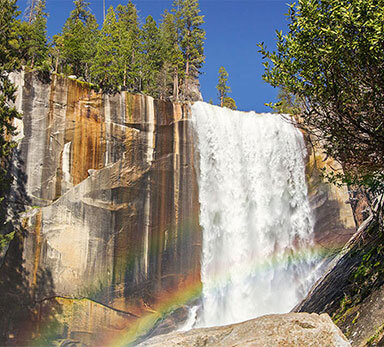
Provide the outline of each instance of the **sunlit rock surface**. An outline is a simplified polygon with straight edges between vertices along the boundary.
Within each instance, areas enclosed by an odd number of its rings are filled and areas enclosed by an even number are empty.
[[[40,337],[44,341],[67,339],[90,345],[125,345],[146,332],[167,313],[199,295],[201,288],[200,272],[201,232],[199,225],[199,204],[195,170],[194,135],[191,124],[189,107],[156,100],[146,96],[123,93],[109,96],[96,93],[86,83],[54,75],[49,83],[40,81],[35,74],[23,72],[12,76],[19,88],[16,106],[24,115],[18,126],[19,155],[21,168],[19,193],[15,194],[15,203],[22,204],[27,200],[28,208],[22,219],[24,234],[13,241],[0,272],[0,339],[11,345],[20,345],[24,341]],[[351,232],[353,220],[343,197],[337,203],[348,212],[338,212],[333,203],[327,205],[330,194],[313,190],[312,206],[322,217],[315,227],[319,240],[334,224],[344,236]],[[328,232],[327,240],[332,251],[337,240]]]
[[[170,102],[156,101],[150,97],[125,93],[107,96],[94,92],[88,85],[75,80],[54,76],[49,84],[42,83],[35,74],[24,73],[13,77],[19,86],[17,108],[24,113],[23,123],[19,124],[20,154],[26,176],[25,189],[32,202],[24,222],[27,233],[22,246],[25,274],[25,285],[32,290],[36,302],[47,299],[39,287],[50,286],[51,297],[86,298],[121,313],[118,324],[112,316],[97,319],[95,325],[88,324],[97,310],[77,310],[88,317],[79,323],[78,314],[70,314],[74,303],[60,302],[61,317],[65,317],[66,337],[105,332],[121,333],[137,319],[153,314],[157,320],[167,310],[194,297],[200,290],[200,258],[201,234],[198,222],[198,203],[194,165],[193,138],[187,108]],[[43,274],[49,275],[50,283],[38,283]]]
[[[350,199],[348,190],[346,186],[339,187],[333,184],[328,183],[323,175],[329,173],[334,170],[338,170],[342,171],[340,164],[324,154],[324,150],[318,142],[314,147],[310,141],[307,141],[308,156],[307,163],[307,176],[309,200],[314,215],[315,223],[314,229],[315,233],[315,240],[321,252],[332,254],[339,251],[352,236],[355,233],[356,227],[353,211],[350,204]]]
[[[376,255],[375,250],[383,248],[382,233],[371,215],[360,227],[352,240],[347,244],[342,253],[335,258],[326,272],[313,287],[306,298],[296,307],[295,311],[305,312],[328,313],[348,338],[354,346],[382,346],[384,342],[384,288],[382,276],[382,265],[376,260],[383,258],[381,254]]]
[[[226,326],[191,330],[187,332],[177,332],[152,338],[139,346],[223,346],[221,347],[244,346],[305,346],[328,347],[346,347],[350,345],[345,337],[342,333],[333,323],[329,316],[325,314],[321,315],[302,313],[291,313],[282,315],[268,315],[241,323]]]

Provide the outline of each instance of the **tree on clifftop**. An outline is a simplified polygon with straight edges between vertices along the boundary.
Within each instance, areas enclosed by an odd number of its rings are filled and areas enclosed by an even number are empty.
[[[163,61],[158,81],[160,98],[165,99],[172,95],[174,100],[177,101],[179,97],[179,78],[182,74],[184,67],[184,61],[182,52],[178,44],[178,34],[174,15],[166,10],[165,11],[162,16],[162,20],[160,24],[161,55]]]
[[[224,107],[224,100],[227,96],[227,93],[231,92],[231,90],[229,86],[227,86],[228,77],[228,73],[225,68],[222,65],[219,69],[219,75],[218,84],[216,87],[217,91],[218,90],[220,105],[222,107]]]
[[[21,117],[13,105],[15,98],[16,87],[12,84],[9,78],[9,73],[16,69],[19,63],[17,55],[17,36],[13,30],[15,22],[15,18],[18,14],[16,10],[16,0],[0,0],[0,194],[0,203],[2,207],[0,215],[0,228],[1,230],[6,219],[4,212],[5,197],[4,193],[9,187],[11,183],[7,174],[8,164],[10,160],[11,152],[16,144],[11,140],[11,136],[15,134],[15,128],[13,124],[14,119]],[[0,233],[0,251],[4,240],[2,233]]]
[[[119,50],[119,39],[118,30],[115,13],[112,6],[108,10],[100,35],[96,48],[96,54],[91,69],[91,75],[93,80],[102,88],[104,92],[114,92],[118,91],[119,83],[118,54]]]
[[[13,123],[14,118],[20,118],[20,115],[12,104],[15,100],[16,87],[11,82],[9,78],[9,73],[15,70],[19,63],[15,47],[17,47],[17,38],[12,30],[15,16],[18,14],[16,10],[16,0],[0,0],[0,86],[0,182],[4,172],[3,162],[10,154],[11,150],[14,146],[14,143],[10,140],[10,136],[14,134],[15,130]]]
[[[222,65],[219,69],[219,75],[218,84],[216,87],[217,91],[218,89],[218,95],[221,108],[222,107],[227,107],[233,109],[237,109],[235,101],[227,95],[231,92],[231,88],[227,85],[228,77],[228,73],[225,68]]]
[[[121,78],[121,85],[125,88],[127,88],[132,91],[141,91],[140,60],[140,29],[136,6],[130,0],[126,6],[120,5],[116,6],[116,12],[118,21],[119,39],[119,67]]]
[[[182,51],[185,64],[184,89],[184,93],[188,93],[188,85],[192,79],[197,78],[205,59],[203,45],[205,38],[205,32],[201,27],[204,22],[204,16],[200,15],[200,12],[198,0],[175,0],[173,6],[174,6],[173,11],[175,15],[175,21],[178,34],[178,39],[181,50]],[[184,96],[188,98],[188,94]]]
[[[57,37],[56,42],[62,41],[62,45],[61,49],[63,62],[69,65],[71,69],[70,73],[72,73],[78,76],[84,76],[86,80],[89,80],[89,70],[96,53],[96,46],[98,38],[98,25],[94,16],[88,9],[89,4],[83,0],[74,0],[75,9],[70,14],[64,25],[62,32],[62,40]]]
[[[231,108],[229,109],[237,110],[237,106],[234,99],[230,97],[226,97],[224,100],[224,107]]]
[[[143,92],[154,97],[159,97],[159,89],[157,85],[158,74],[159,74],[162,65],[160,33],[155,21],[152,16],[148,16],[145,23],[142,28],[141,35],[142,33],[142,44],[141,48],[142,66],[142,76],[143,80],[142,87]]]
[[[19,21],[15,22],[15,31],[18,35],[18,54],[22,64],[34,68],[35,66],[40,67],[45,66],[46,70],[49,70],[48,57],[47,28],[47,18],[48,14],[45,12],[46,0],[40,0],[38,1],[34,1],[29,10],[29,18],[28,22],[24,21]]]
[[[384,0],[300,0],[295,4],[290,5],[288,14],[290,21],[288,33],[277,32],[277,51],[268,52],[262,43],[259,47],[264,59],[268,59],[264,64],[265,68],[264,79],[273,86],[282,88],[299,99],[303,106],[301,117],[308,129],[316,129],[316,134],[321,138],[326,140],[326,152],[340,161],[348,174],[343,178],[348,182],[356,181],[370,186],[377,192],[384,191],[384,46]]]

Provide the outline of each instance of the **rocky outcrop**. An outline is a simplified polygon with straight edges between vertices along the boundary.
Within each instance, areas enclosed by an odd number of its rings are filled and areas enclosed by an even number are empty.
[[[306,136],[307,140],[308,157],[307,162],[307,173],[308,191],[311,207],[314,215],[315,223],[314,227],[315,233],[315,241],[319,248],[319,252],[327,255],[333,255],[340,251],[341,249],[354,234],[356,230],[356,225],[353,212],[350,202],[350,193],[346,186],[338,186],[331,184],[324,178],[324,174],[328,174],[337,170],[342,171],[340,164],[324,154],[324,150],[320,143],[313,144],[309,136]]]
[[[332,262],[328,269],[313,287],[308,295],[295,309],[297,312],[315,312],[320,313],[327,312],[332,315],[339,307],[341,299],[343,298],[346,286],[354,270],[358,267],[362,260],[363,255],[358,250],[365,231],[371,220],[370,218],[365,224],[361,226],[357,234],[343,250]]]
[[[294,346],[339,347],[350,346],[347,340],[340,330],[335,326],[329,316],[325,314],[321,315],[304,313],[298,314],[291,313],[283,315],[268,315],[242,323],[226,326],[191,330],[187,332],[176,332],[166,335],[159,336],[151,339],[139,346],[213,346],[220,346],[224,347],[237,346]]]
[[[382,263],[382,254],[384,247],[380,225],[372,214],[360,227],[357,233],[338,256],[334,259],[326,273],[319,279],[305,299],[296,307],[295,311],[305,312],[328,313],[348,338],[354,346],[367,346],[382,345],[384,341],[384,267]]]
[[[97,93],[84,83],[54,75],[49,85],[41,82],[34,73],[23,73],[13,76],[19,87],[16,105],[24,114],[23,122],[19,123],[20,155],[26,178],[23,184],[31,202],[24,216],[25,238],[17,240],[23,259],[23,285],[29,288],[34,302],[47,306],[50,301],[54,302],[57,335],[66,338],[79,338],[82,342],[91,344],[111,335],[118,336],[144,318],[153,323],[165,313],[195,297],[200,291],[200,256],[201,234],[198,221],[198,203],[194,165],[193,135],[189,119],[188,108],[178,104],[154,100],[150,97],[125,93],[107,96]],[[138,334],[148,329],[149,325],[134,328]],[[41,309],[41,320],[47,309]],[[48,275],[50,280],[46,283],[42,282]]]
[[[86,83],[53,74],[49,83],[40,81],[35,73],[22,72],[11,77],[19,87],[15,106],[23,113],[23,119],[17,123],[19,131],[18,165],[20,170],[18,182],[13,198],[15,204],[27,204],[27,210],[22,217],[23,231],[11,242],[5,262],[0,269],[2,296],[0,300],[0,339],[8,344],[19,345],[30,339],[49,341],[62,339],[89,345],[125,345],[148,331],[169,312],[197,297],[201,290],[200,273],[201,231],[199,225],[199,208],[196,183],[194,140],[188,106],[155,100],[150,97],[123,92],[115,95],[104,95],[96,92]],[[318,245],[334,247],[349,237],[353,229],[353,217],[346,196],[322,182],[317,169],[324,161],[318,157],[310,155],[308,170],[312,206],[317,214],[316,235]]]

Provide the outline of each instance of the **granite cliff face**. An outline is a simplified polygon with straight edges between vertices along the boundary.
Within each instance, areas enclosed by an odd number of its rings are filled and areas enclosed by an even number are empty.
[[[27,204],[27,210],[22,216],[23,233],[12,241],[0,271],[2,297],[0,301],[0,331],[2,341],[14,346],[31,339],[65,339],[89,345],[116,345],[128,343],[147,331],[167,313],[197,297],[201,291],[200,270],[201,238],[195,164],[194,135],[191,124],[189,106],[154,100],[150,97],[123,92],[115,95],[103,95],[95,92],[85,83],[53,75],[49,83],[44,83],[33,73],[23,72],[12,76],[19,88],[16,105],[23,114],[23,120],[18,122],[19,134],[18,166],[21,173],[18,184],[14,189],[13,199],[15,204]],[[320,181],[317,168],[323,161],[315,157],[314,161],[309,160],[308,173],[312,206],[318,218],[315,229],[318,244],[324,247],[344,243],[353,231],[353,217],[350,206],[345,204],[346,192],[341,193]],[[185,312],[178,315],[185,319]],[[329,231],[338,230],[338,235]]]
[[[316,222],[320,227],[318,231],[318,244],[325,249],[333,244],[340,249],[323,275],[312,288],[305,299],[294,308],[295,312],[324,313],[329,314],[337,325],[349,339],[353,346],[375,346],[384,344],[384,269],[382,263],[382,256],[383,242],[379,219],[381,214],[377,212],[383,209],[381,197],[374,199],[361,189],[351,186],[349,191],[325,184],[317,179],[316,171],[322,168],[327,172],[329,168],[340,169],[340,165],[331,159],[318,154],[314,149],[308,167],[315,168],[309,176],[310,191],[315,192],[311,197],[313,210],[316,216]],[[351,213],[358,228],[356,232],[348,225],[352,226]],[[348,199],[349,192],[349,207],[341,205],[341,201]],[[317,200],[329,208],[317,208]],[[335,209],[332,215],[332,206],[341,206]],[[340,218],[331,218],[336,214],[340,214]],[[348,240],[348,228],[352,237]],[[333,237],[334,241],[330,243],[329,237]],[[324,193],[329,197],[324,199]]]
[[[360,227],[358,231],[338,256],[334,259],[329,268],[313,287],[307,297],[296,307],[295,311],[304,312],[328,313],[354,346],[380,346],[384,344],[384,269],[382,263],[382,252],[384,245],[380,224],[375,216],[371,215]]]
[[[61,332],[68,338],[78,338],[82,341],[92,343],[107,331],[115,335],[132,325],[136,319],[153,315],[157,320],[161,312],[194,297],[200,288],[200,250],[201,236],[198,220],[198,203],[194,165],[193,138],[187,108],[180,105],[154,100],[150,97],[123,93],[112,96],[98,94],[79,81],[53,76],[50,84],[43,84],[33,73],[24,73],[13,76],[19,87],[16,105],[25,115],[20,125],[20,156],[26,177],[24,184],[30,205],[23,221],[26,232],[18,247],[22,253],[25,283],[33,292],[33,300],[45,304],[50,300],[60,307]],[[49,283],[40,282],[49,276]]]
[[[279,315],[268,315],[241,323],[218,327],[198,329],[191,330],[187,332],[175,332],[150,339],[139,346],[151,346],[155,347],[168,346],[172,347],[205,346],[219,346],[223,347],[246,346],[255,346],[259,347],[268,346],[305,346],[328,347],[348,347],[350,344],[342,333],[333,323],[329,316],[325,314],[321,315],[302,313],[290,313]]]
[[[314,146],[310,140],[309,136],[307,136],[307,147],[308,153],[307,166],[306,170],[307,174],[308,192],[311,206],[315,219],[315,240],[321,252],[327,254],[337,253],[355,233],[356,229],[356,224],[353,211],[351,207],[349,192],[346,186],[338,187],[327,182],[323,177],[323,172],[328,173],[332,170],[342,170],[340,164],[331,158],[326,156],[323,149],[319,143]]]

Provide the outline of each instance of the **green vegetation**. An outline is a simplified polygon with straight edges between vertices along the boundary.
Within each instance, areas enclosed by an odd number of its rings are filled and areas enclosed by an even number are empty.
[[[182,53],[184,65],[184,90],[188,91],[188,84],[197,76],[204,61],[204,53],[203,44],[205,37],[205,32],[201,27],[204,22],[203,16],[199,15],[200,12],[198,2],[197,0],[175,0],[173,12],[175,13],[176,26],[178,37],[179,46]]]
[[[46,0],[35,0],[29,8],[27,20],[14,20],[7,24],[13,47],[20,64],[28,68],[44,72],[48,77],[51,72],[67,75],[75,75],[77,79],[90,83],[107,93],[114,93],[124,90],[143,93],[166,100],[180,101],[193,99],[193,85],[198,77],[205,58],[203,46],[205,32],[201,27],[204,22],[203,17],[200,13],[198,0],[176,0],[171,11],[166,10],[162,16],[162,20],[159,27],[151,15],[141,26],[137,9],[131,0],[125,5],[119,5],[115,8],[110,7],[100,31],[95,17],[89,8],[89,3],[84,0],[74,0],[74,7],[59,34],[53,36],[52,43],[47,40],[47,19],[48,15],[45,11]]]
[[[382,262],[384,255],[384,244],[383,235],[380,229],[380,224],[375,221],[367,230],[364,239],[360,240],[360,244],[355,245],[351,253],[351,257],[358,259],[349,277],[344,293],[344,297],[341,299],[339,308],[334,313],[332,319],[338,324],[343,323],[345,319],[355,312],[358,305],[364,301],[372,292],[381,287],[384,283],[384,268]],[[352,322],[353,325],[359,317],[358,310]]]
[[[179,87],[183,69],[183,56],[178,42],[178,34],[175,15],[166,10],[162,16],[162,21],[160,25],[161,53],[163,61],[158,77],[159,93],[159,97],[162,99],[167,99],[172,95],[174,100],[179,100]]]
[[[96,46],[98,39],[98,25],[94,16],[88,9],[89,4],[83,0],[75,0],[74,3],[75,7],[66,21],[63,28],[61,36],[55,36],[55,42],[59,42],[61,50],[60,52],[62,73],[74,74],[79,77],[81,76],[88,82],[90,78],[89,71],[96,53]]]
[[[295,96],[300,102],[302,108],[300,114],[305,126],[321,138],[326,140],[326,152],[343,164],[346,174],[342,177],[343,181],[350,184],[355,183],[371,187],[375,194],[384,192],[384,138],[383,134],[384,92],[384,20],[384,0],[300,0],[290,6],[288,14],[290,20],[288,33],[277,32],[277,47],[275,52],[269,52],[263,44],[258,45],[265,60],[265,72],[262,78],[275,87],[283,88],[284,92]]]
[[[14,231],[3,235],[0,235],[0,252],[8,245],[10,241],[14,238],[15,233]]]
[[[46,70],[49,69],[48,55],[49,49],[47,39],[47,14],[45,11],[45,0],[37,1],[29,8],[29,18],[28,22],[18,20],[14,22],[14,30],[18,37],[17,48],[17,54],[21,62],[25,66]]]
[[[116,16],[113,7],[110,7],[107,13],[96,48],[96,54],[91,69],[91,73],[99,82],[100,87],[105,91],[109,92],[111,91],[115,91],[120,84],[119,67],[119,36],[118,34]]]
[[[12,135],[14,135],[16,130],[13,124],[14,118],[20,118],[21,116],[12,105],[15,100],[15,95],[16,89],[9,79],[9,73],[18,67],[19,62],[18,55],[18,40],[17,33],[13,30],[17,25],[15,18],[18,14],[15,0],[0,0],[0,194],[0,232],[0,251],[7,242],[13,237],[13,233],[4,234],[3,229],[7,221],[6,211],[7,207],[6,194],[12,181],[11,175],[8,172],[8,168],[12,151],[16,144],[12,140]]]
[[[366,342],[365,345],[369,347],[372,346],[378,346],[382,339],[384,334],[384,324],[382,324],[376,331],[374,335],[369,338]]]
[[[273,86],[280,88],[279,102],[272,106],[280,112],[289,113],[298,116],[304,128],[315,137],[321,140],[327,154],[339,161],[343,165],[344,173],[336,172],[327,175],[331,182],[363,186],[373,200],[378,196],[376,215],[369,228],[350,254],[356,263],[344,289],[344,297],[340,299],[339,307],[333,314],[333,321],[344,327],[351,323],[355,324],[359,318],[359,305],[384,283],[383,203],[380,195],[384,193],[384,52],[384,0],[299,0],[294,4],[289,6],[288,16],[290,20],[288,33],[277,32],[277,42],[276,51],[270,53],[263,44],[259,45],[264,61],[265,72],[262,78]]]
[[[118,56],[120,80],[119,84],[121,85],[123,89],[127,89],[131,91],[141,91],[140,86],[140,64],[141,60],[140,55],[140,47],[141,43],[140,38],[140,29],[138,16],[136,7],[130,0],[126,6],[120,5],[116,6],[117,20],[117,24],[119,40]],[[93,82],[98,83],[97,79]]]
[[[280,88],[277,96],[278,102],[274,105],[270,105],[279,113],[285,114],[298,115],[302,113],[303,107],[298,98],[296,97],[291,93],[286,90],[287,89],[283,87],[281,88]]]
[[[228,77],[228,73],[225,68],[222,65],[219,69],[219,73],[218,84],[216,87],[217,91],[218,89],[218,94],[219,102],[221,107],[225,107],[236,110],[237,108],[235,101],[230,96],[229,98],[227,94],[231,92],[231,88],[227,85]]]
[[[142,77],[144,84],[142,87],[144,93],[155,97],[159,97],[160,92],[157,83],[158,76],[160,72],[162,65],[161,48],[160,31],[157,27],[156,23],[152,16],[148,16],[145,23],[142,28],[142,48],[141,53],[144,58],[142,64]]]
[[[230,97],[226,97],[224,100],[224,105],[222,106],[235,110],[237,109],[237,107],[234,99]]]
[[[219,75],[218,84],[216,87],[217,91],[218,90],[220,105],[222,107],[224,107],[224,100],[227,96],[227,95],[231,90],[229,86],[227,86],[228,76],[228,74],[226,70],[222,65],[219,69]]]
[[[203,45],[205,33],[201,27],[204,22],[200,12],[197,0],[178,0],[174,2],[174,7],[171,12],[166,10],[162,17],[162,21],[158,27],[151,15],[147,17],[145,22],[141,27],[135,5],[130,1],[125,5],[119,5],[115,8],[110,7],[100,31],[95,18],[88,8],[88,3],[83,0],[74,0],[75,9],[71,13],[59,35],[55,35],[50,53],[51,59],[51,70],[69,75],[74,75],[98,86],[105,92],[112,93],[127,90],[134,92],[140,92],[163,99],[182,100],[192,99],[189,86],[198,76],[204,60]]]

